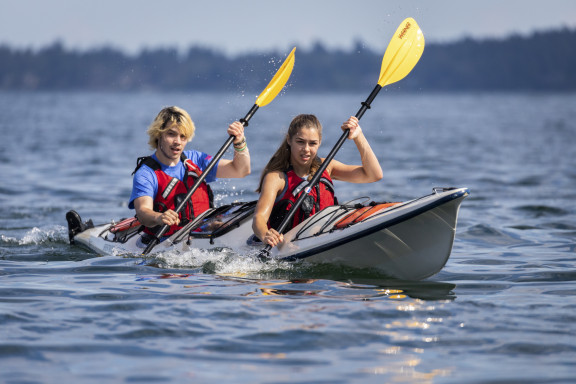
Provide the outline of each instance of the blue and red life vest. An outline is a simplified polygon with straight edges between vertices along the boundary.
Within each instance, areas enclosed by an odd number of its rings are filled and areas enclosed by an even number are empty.
[[[182,153],[181,160],[186,168],[183,181],[171,176],[162,171],[161,166],[157,161],[150,156],[139,158],[135,172],[143,164],[148,166],[154,171],[158,181],[158,192],[155,197],[153,209],[157,212],[163,212],[170,209],[175,210],[180,204],[202,173],[201,169]],[[209,185],[204,180],[196,190],[179,214],[180,220],[180,224],[171,226],[164,236],[169,236],[177,231],[198,215],[213,207],[213,194]],[[143,231],[154,236],[159,227],[145,228]]]
[[[284,232],[286,232],[314,214],[327,207],[338,203],[335,196],[334,187],[330,176],[328,172],[324,171],[318,183],[312,189],[294,215],[291,223]],[[303,179],[296,174],[292,168],[285,172],[286,185],[284,194],[276,201],[273,207],[268,224],[269,227],[277,229],[280,225],[285,217],[302,193],[306,193],[305,191],[309,184],[308,180]]]

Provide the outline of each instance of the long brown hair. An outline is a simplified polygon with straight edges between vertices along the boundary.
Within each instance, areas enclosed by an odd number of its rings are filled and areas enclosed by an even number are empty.
[[[274,171],[283,172],[291,166],[290,162],[291,150],[290,145],[287,143],[303,128],[314,128],[318,131],[320,142],[322,138],[322,125],[315,115],[309,114],[300,114],[292,120],[288,129],[286,136],[279,147],[266,165],[262,172],[258,188],[256,192],[261,192],[263,181],[267,174]],[[320,167],[322,162],[317,155],[312,164],[308,178],[309,181]]]

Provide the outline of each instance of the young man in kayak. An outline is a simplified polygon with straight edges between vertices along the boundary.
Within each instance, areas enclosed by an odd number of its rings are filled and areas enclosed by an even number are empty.
[[[276,231],[287,212],[303,191],[324,160],[317,156],[322,136],[322,126],[314,115],[303,114],[294,118],[289,127],[286,137],[263,171],[257,191],[260,195],[255,211],[252,227],[255,234],[262,242],[274,247],[283,241],[283,234]],[[331,161],[323,175],[319,184],[313,188],[304,202],[295,215],[287,230],[292,228],[311,215],[328,206],[336,204],[332,183],[332,179],[356,183],[366,183],[378,181],[384,176],[377,158],[363,134],[356,117],[351,117],[340,127],[344,130],[349,129],[348,139],[354,140],[361,157],[362,165],[348,165],[335,160]]]
[[[202,152],[194,150],[184,150],[187,143],[192,140],[195,132],[195,126],[188,113],[183,109],[173,106],[161,110],[148,129],[149,146],[156,151],[150,156],[138,159],[138,165],[134,172],[133,187],[128,208],[135,208],[138,220],[146,227],[144,231],[154,236],[159,226],[169,225],[170,229],[166,232],[165,237],[169,236],[195,217],[208,209],[212,206],[212,191],[207,183],[220,178],[242,178],[250,173],[250,157],[244,135],[244,127],[238,120],[229,125],[227,133],[234,136],[234,155],[233,160],[220,159],[200,185],[179,215],[175,210],[188,191],[209,164],[212,157]]]

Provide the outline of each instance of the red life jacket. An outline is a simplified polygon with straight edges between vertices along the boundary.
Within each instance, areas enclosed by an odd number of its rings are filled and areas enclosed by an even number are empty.
[[[158,181],[158,192],[154,199],[154,211],[159,212],[163,212],[169,209],[175,210],[202,173],[201,169],[182,153],[181,159],[186,169],[183,180],[180,180],[163,172],[159,163],[151,157],[147,157],[139,158],[135,173],[142,164],[148,165],[155,173]],[[213,195],[210,187],[207,183],[203,181],[196,190],[179,214],[180,220],[180,224],[171,226],[164,236],[169,236],[177,231],[198,215],[213,207]],[[145,228],[144,231],[149,234],[155,235],[160,226],[152,228]]]
[[[324,171],[319,181],[313,188],[293,216],[292,223],[288,225],[284,233],[291,229],[312,215],[329,206],[337,204],[337,200],[334,193],[334,187],[328,171]],[[305,193],[305,190],[309,183],[308,181],[301,178],[290,168],[285,174],[286,184],[285,193],[275,203],[272,210],[268,224],[269,228],[278,228],[286,215],[298,199],[301,193]]]

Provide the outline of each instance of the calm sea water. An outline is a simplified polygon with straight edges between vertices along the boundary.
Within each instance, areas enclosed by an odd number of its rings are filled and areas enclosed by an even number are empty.
[[[225,141],[228,122],[243,117],[255,101],[255,95],[213,94],[0,93],[0,383],[113,382],[352,383],[576,383],[576,94],[402,94],[383,91],[360,122],[386,173],[382,182],[361,186],[337,184],[340,201],[365,196],[391,201],[428,195],[435,186],[469,187],[472,195],[462,203],[453,254],[442,272],[422,282],[399,281],[375,274],[338,268],[310,268],[260,264],[231,254],[200,252],[148,259],[99,256],[68,244],[64,215],[70,208],[98,223],[133,215],[127,205],[136,158],[149,153],[145,129],[161,107],[176,104],[189,110],[199,129],[191,146],[213,154]],[[257,112],[246,131],[253,161],[253,173],[247,179],[215,183],[218,204],[257,198],[254,191],[263,164],[278,144],[291,118],[298,113],[317,113],[325,127],[321,154],[326,155],[341,133],[339,124],[357,111],[367,94],[333,94],[299,95],[288,92]],[[336,158],[348,162],[359,162],[353,143],[346,143]]]

